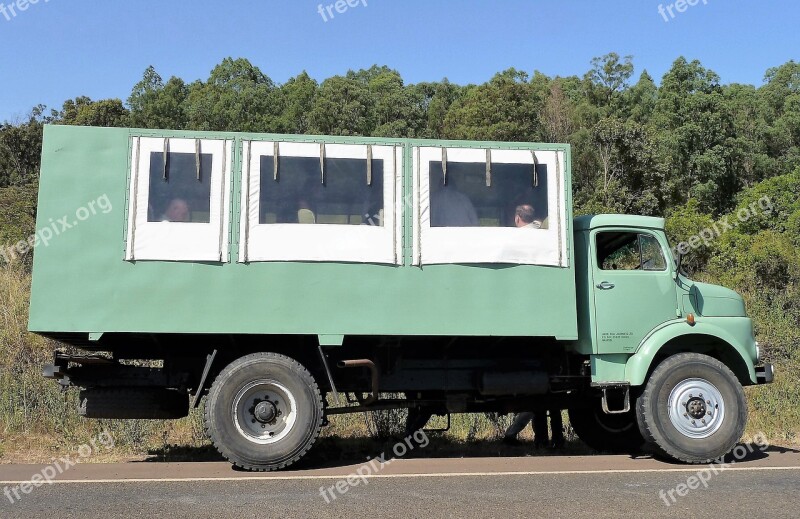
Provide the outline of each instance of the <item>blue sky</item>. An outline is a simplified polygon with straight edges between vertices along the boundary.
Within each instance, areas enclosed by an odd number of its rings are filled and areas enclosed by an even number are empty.
[[[645,68],[658,80],[680,54],[699,61],[719,74],[724,82],[761,84],[765,70],[800,57],[800,3],[788,0],[696,0],[680,14],[671,0],[365,0],[341,14],[334,9],[332,20],[324,8],[336,0],[244,0],[240,1],[174,0],[41,0],[11,14],[9,5],[27,0],[1,0],[7,16],[0,7],[0,120],[16,120],[38,103],[59,108],[64,100],[85,94],[95,99],[117,97],[125,100],[147,66],[152,64],[165,79],[175,74],[188,81],[207,78],[211,69],[225,57],[246,57],[278,83],[306,69],[317,80],[377,63],[396,68],[409,83],[447,78],[461,84],[487,81],[495,73],[510,67],[554,75],[584,74],[592,57],[613,51],[634,57],[637,75]],[[327,22],[317,10],[322,4]],[[673,19],[666,7],[672,6]]]

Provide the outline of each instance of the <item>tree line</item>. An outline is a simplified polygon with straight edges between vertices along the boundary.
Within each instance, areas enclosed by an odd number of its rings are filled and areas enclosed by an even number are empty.
[[[793,61],[766,71],[763,85],[722,84],[718,75],[695,61],[677,58],[658,86],[645,70],[634,80],[633,58],[612,53],[593,59],[584,76],[555,77],[509,69],[480,85],[457,85],[446,80],[407,85],[397,71],[378,65],[318,82],[304,72],[279,85],[246,59],[225,59],[211,71],[208,80],[188,83],[177,76],[166,81],[150,66],[125,100],[79,98],[67,100],[59,110],[36,106],[25,121],[0,125],[0,188],[13,188],[0,194],[4,212],[34,210],[29,204],[38,174],[43,124],[58,124],[199,130],[570,143],[573,147],[574,200],[578,213],[610,212],[664,216],[690,202],[699,213],[718,217],[735,208],[738,194],[763,180],[794,172],[800,165],[800,64]]]

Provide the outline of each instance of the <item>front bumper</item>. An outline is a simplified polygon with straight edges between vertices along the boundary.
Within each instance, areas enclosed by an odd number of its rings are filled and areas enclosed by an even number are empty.
[[[764,364],[766,365],[756,367],[755,369],[757,378],[757,382],[759,385],[772,383],[774,380],[774,368],[772,364]]]

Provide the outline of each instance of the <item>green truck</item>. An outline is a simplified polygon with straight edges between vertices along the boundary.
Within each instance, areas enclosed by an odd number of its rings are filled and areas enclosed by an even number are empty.
[[[687,280],[665,236],[663,219],[623,215],[572,216],[571,153],[569,145],[175,131],[46,126],[44,137],[29,329],[77,348],[57,353],[43,372],[65,387],[81,387],[80,412],[88,418],[167,419],[183,417],[205,398],[205,426],[214,445],[231,463],[249,470],[280,470],[303,457],[333,414],[407,408],[409,432],[424,427],[430,416],[456,413],[567,410],[574,430],[588,445],[604,451],[634,450],[648,443],[665,456],[689,463],[704,463],[729,453],[743,435],[747,413],[743,386],[772,382],[773,366],[763,364],[742,297],[729,289]]]

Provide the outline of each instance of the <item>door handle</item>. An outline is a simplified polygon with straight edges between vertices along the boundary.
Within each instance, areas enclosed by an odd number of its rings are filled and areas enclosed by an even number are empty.
[[[596,285],[597,288],[601,290],[610,290],[614,288],[615,288],[615,284],[605,281]]]

